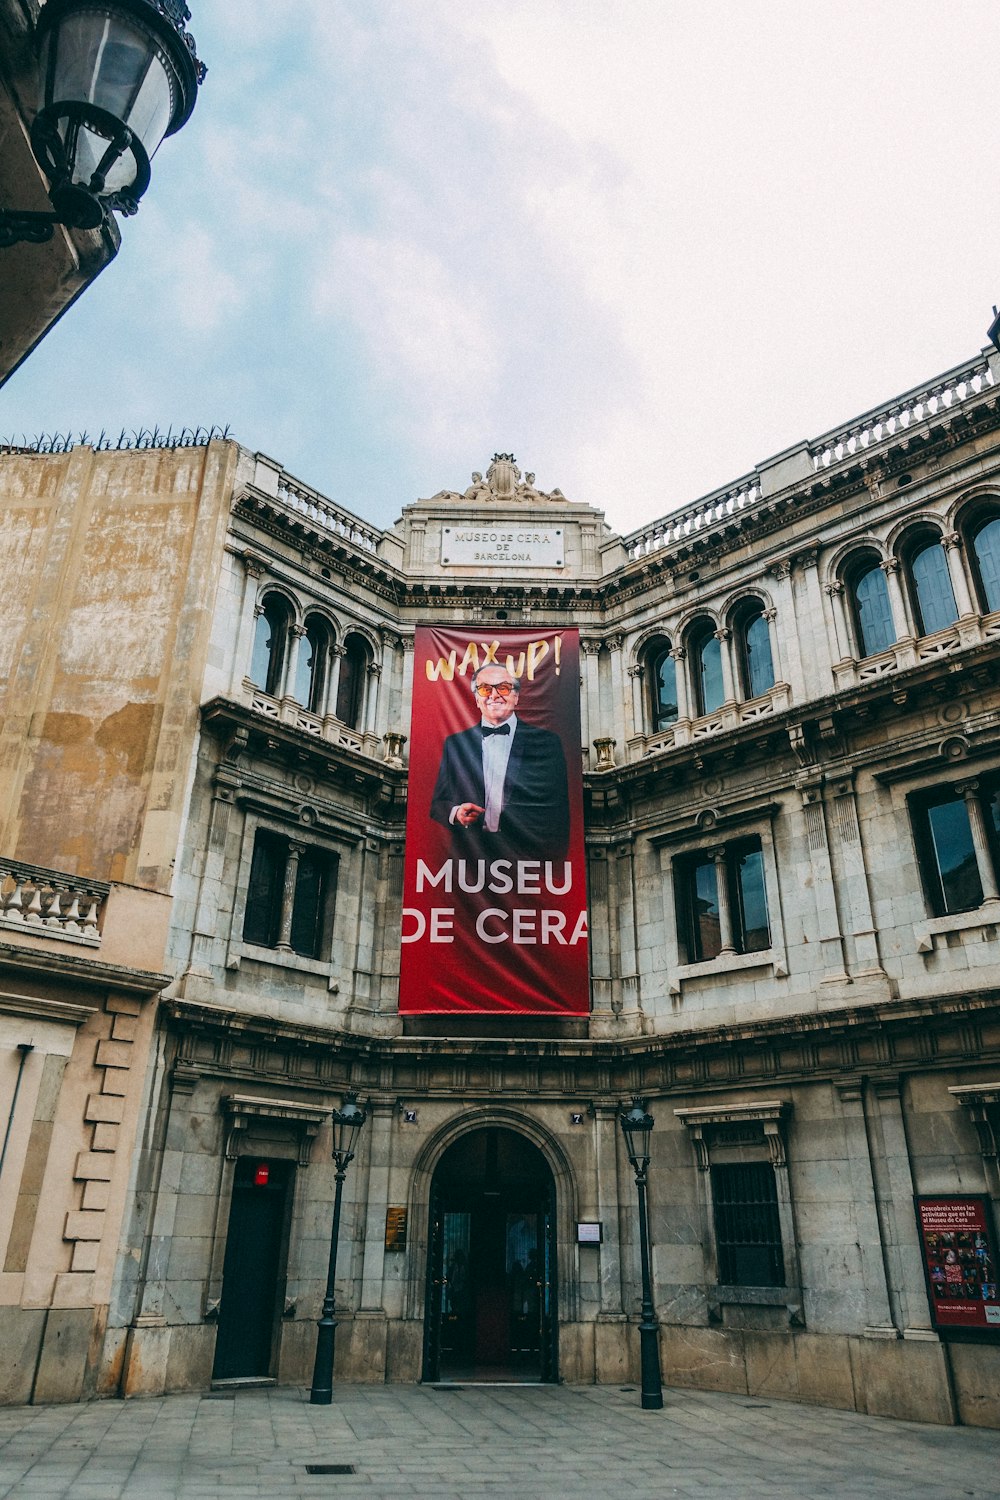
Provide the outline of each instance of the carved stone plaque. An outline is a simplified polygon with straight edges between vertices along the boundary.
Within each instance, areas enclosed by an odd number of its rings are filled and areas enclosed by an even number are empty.
[[[443,527],[441,561],[446,566],[534,568],[564,567],[564,528],[528,523],[522,520],[494,522],[484,526],[481,522]]]

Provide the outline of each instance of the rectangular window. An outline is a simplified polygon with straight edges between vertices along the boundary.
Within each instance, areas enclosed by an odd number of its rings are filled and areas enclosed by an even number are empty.
[[[285,847],[283,842],[264,832],[258,832],[255,839],[243,929],[244,941],[273,948],[278,939],[278,925],[280,917],[285,864]]]
[[[243,941],[266,947],[286,947],[306,958],[318,959],[331,927],[336,890],[337,861],[323,851],[289,844],[288,840],[261,829],[255,838],[243,928]]]
[[[785,1274],[777,1196],[773,1167],[768,1161],[711,1166],[711,1184],[715,1224],[719,1282],[725,1285],[756,1286],[784,1286]]]
[[[718,957],[722,945],[719,909],[717,867],[713,860],[701,858],[690,865],[685,882],[684,896],[688,907],[689,949],[691,961],[698,962]]]
[[[937,917],[976,909],[983,903],[984,895],[981,864],[997,870],[1000,827],[1000,810],[995,776],[987,782],[983,780],[936,789],[911,799],[911,812],[920,868],[930,906]],[[982,846],[977,853],[977,840]]]
[[[706,962],[726,951],[743,954],[767,950],[771,944],[762,848],[758,837],[727,845],[724,849],[678,858],[675,867],[679,929],[690,963]],[[725,901],[720,901],[719,880],[725,880]]]

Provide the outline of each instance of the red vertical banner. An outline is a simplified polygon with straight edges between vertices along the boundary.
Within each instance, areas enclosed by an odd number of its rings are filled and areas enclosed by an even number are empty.
[[[583,826],[578,633],[575,629],[472,631],[420,627],[415,637],[399,1007],[402,1014],[464,1013],[580,1016],[589,1013],[589,975]]]

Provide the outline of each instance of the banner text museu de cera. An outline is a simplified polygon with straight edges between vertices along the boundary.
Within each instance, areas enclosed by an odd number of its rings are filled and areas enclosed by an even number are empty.
[[[452,1012],[581,1015],[589,1009],[586,893],[584,867],[579,709],[579,644],[576,630],[512,630],[486,638],[462,631],[421,628],[416,633],[399,1010],[405,1014]]]

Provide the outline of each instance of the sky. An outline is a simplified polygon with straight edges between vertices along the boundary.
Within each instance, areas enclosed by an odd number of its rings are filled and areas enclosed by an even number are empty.
[[[120,254],[0,392],[0,439],[42,433],[217,423],[341,505],[384,527],[415,499],[466,486],[497,450],[512,453],[541,487],[602,508],[615,531],[629,532],[742,476],[767,457],[826,430],[978,354],[1000,293],[996,2],[987,0],[649,0],[191,0],[193,31],[209,71],[190,124],[162,144],[138,217],[123,222]]]

